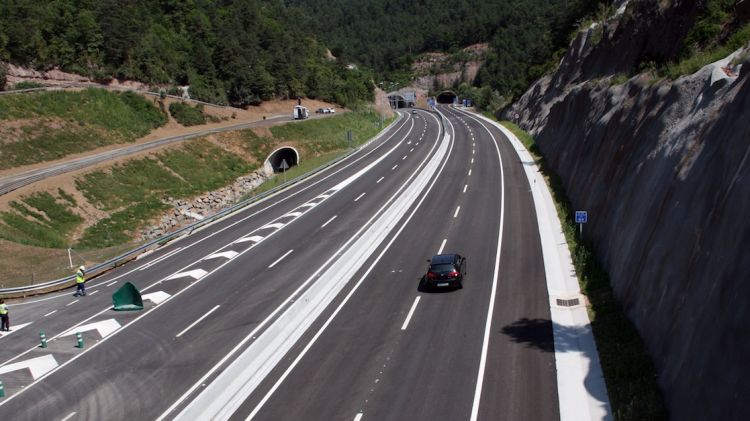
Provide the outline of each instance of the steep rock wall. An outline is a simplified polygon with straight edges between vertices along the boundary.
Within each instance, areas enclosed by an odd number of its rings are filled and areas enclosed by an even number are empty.
[[[649,75],[638,75],[621,84],[613,84],[611,76],[658,50],[667,56],[675,53],[670,43],[653,43],[651,25],[661,25],[659,32],[669,40],[684,34],[684,16],[694,12],[687,2],[675,2],[671,9],[650,8],[639,2],[630,12],[645,7],[646,14],[610,24],[599,42],[593,40],[597,27],[579,34],[556,73],[536,82],[528,92],[503,114],[532,133],[553,170],[560,176],[575,208],[590,211],[585,233],[611,277],[613,290],[642,336],[655,363],[672,419],[746,419],[750,404],[746,396],[750,386],[750,198],[750,62],[745,61],[735,78],[720,70],[729,65],[729,58],[673,82],[653,80]]]

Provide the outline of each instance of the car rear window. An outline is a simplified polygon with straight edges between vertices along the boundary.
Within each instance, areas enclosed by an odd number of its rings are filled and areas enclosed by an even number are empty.
[[[432,265],[430,269],[433,272],[441,273],[444,272],[449,272],[454,271],[454,268],[452,264],[435,264],[437,265]]]

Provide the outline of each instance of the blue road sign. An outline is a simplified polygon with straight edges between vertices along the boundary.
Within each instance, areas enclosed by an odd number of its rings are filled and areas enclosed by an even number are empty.
[[[580,224],[583,223],[587,223],[587,211],[576,211],[575,214],[575,222]]]

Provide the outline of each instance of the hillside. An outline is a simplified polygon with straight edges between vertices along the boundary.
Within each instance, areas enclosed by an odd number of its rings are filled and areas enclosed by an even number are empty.
[[[132,80],[163,87],[190,85],[190,97],[214,103],[244,106],[276,98],[285,99],[301,96],[320,99],[345,105],[372,98],[372,87],[367,72],[348,69],[326,56],[326,50],[300,22],[304,20],[298,10],[287,8],[282,2],[262,0],[240,0],[227,3],[201,0],[193,2],[144,2],[49,0],[0,2],[0,61],[47,70],[55,68],[84,75],[99,81]],[[3,82],[3,67],[0,63],[0,82]]]
[[[609,14],[579,31],[556,70],[538,80],[502,115],[532,133],[548,167],[556,173],[574,209],[588,210],[589,220],[583,232],[609,276],[612,291],[639,332],[652,359],[672,419],[745,419],[750,405],[740,390],[750,390],[747,325],[750,315],[750,289],[746,280],[750,265],[747,243],[750,238],[750,186],[747,167],[750,107],[750,2],[719,1],[695,2],[673,0],[664,2],[622,1]],[[622,379],[643,368],[608,366],[603,357],[605,373]],[[634,419],[650,419],[639,401],[622,410]],[[613,408],[627,400],[628,390],[610,390]],[[595,334],[613,308],[607,308],[592,323]],[[631,392],[643,386],[634,382]]]

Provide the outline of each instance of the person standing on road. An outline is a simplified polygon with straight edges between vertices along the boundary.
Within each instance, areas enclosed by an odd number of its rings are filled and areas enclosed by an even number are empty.
[[[9,326],[9,312],[7,304],[4,303],[4,300],[0,299],[0,331],[10,331]]]
[[[77,288],[76,292],[74,296],[86,296],[85,287],[85,267],[81,265],[76,273],[76,280]]]

